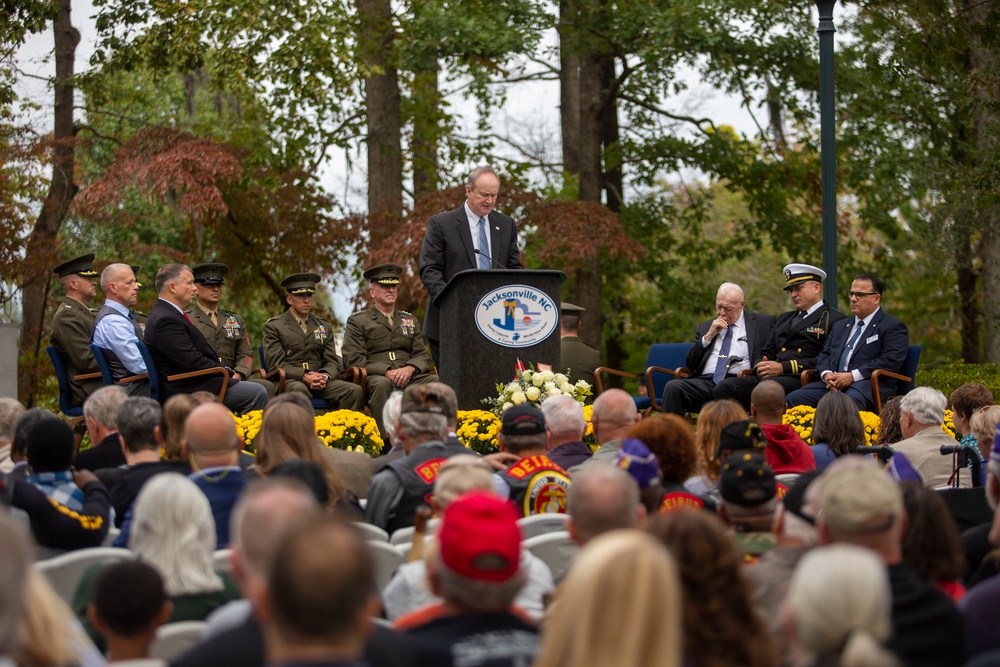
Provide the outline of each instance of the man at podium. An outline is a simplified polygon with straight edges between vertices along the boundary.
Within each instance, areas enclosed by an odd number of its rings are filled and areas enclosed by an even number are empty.
[[[517,244],[517,230],[513,219],[494,210],[500,187],[500,178],[491,167],[480,167],[471,172],[467,180],[466,187],[467,200],[459,209],[435,215],[430,220],[420,253],[420,277],[429,294],[423,329],[424,336],[428,340],[435,365],[440,366],[440,312],[433,302],[454,275],[462,271],[474,269],[522,269]]]

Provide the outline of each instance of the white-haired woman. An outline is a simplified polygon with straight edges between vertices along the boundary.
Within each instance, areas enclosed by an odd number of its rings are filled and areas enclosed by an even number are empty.
[[[129,546],[136,556],[156,568],[163,578],[167,594],[173,603],[173,613],[169,621],[203,620],[214,610],[230,601],[240,598],[240,594],[228,573],[216,572],[213,563],[215,544],[215,525],[210,505],[206,497],[191,480],[179,474],[163,473],[148,480],[140,492],[133,507],[133,518]],[[92,629],[86,616],[86,608],[92,599],[94,581],[103,564],[89,568],[81,580],[74,598],[73,608],[95,642],[101,639]]]

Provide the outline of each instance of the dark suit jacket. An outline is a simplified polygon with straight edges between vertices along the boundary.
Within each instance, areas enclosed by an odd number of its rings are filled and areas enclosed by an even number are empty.
[[[440,312],[433,302],[456,273],[477,268],[478,261],[464,204],[459,209],[436,215],[430,219],[420,253],[420,277],[429,294],[429,300],[424,320],[423,335],[432,340],[439,340]],[[511,269],[522,269],[517,243],[517,231],[513,219],[493,210],[488,217],[491,253],[495,269],[499,265]]]
[[[883,369],[898,373],[905,360],[909,346],[908,329],[904,323],[879,309],[865,328],[858,340],[857,346],[849,361],[849,371],[858,370],[864,379],[868,380],[876,369]],[[850,316],[834,325],[816,362],[817,381],[825,371],[838,371],[837,365],[855,324],[855,316]],[[897,382],[891,378],[879,381],[880,395],[883,401],[895,394]],[[852,386],[859,390],[869,401],[873,400],[870,382],[857,382]]]
[[[774,323],[774,317],[768,314],[744,312],[745,321],[747,332],[747,344],[750,358],[745,361],[751,362],[759,357],[764,346],[768,340]],[[695,343],[686,356],[685,365],[690,371],[693,378],[700,373],[706,357],[711,351],[714,345],[714,337],[707,346],[702,346],[701,341],[709,330],[715,317],[700,324],[696,331]]]
[[[218,393],[222,385],[222,375],[211,375],[166,383],[165,376],[212,368],[223,368],[215,351],[198,328],[171,304],[159,298],[151,311],[145,326],[144,341],[149,349],[157,371],[161,377],[161,400],[165,400],[176,394],[203,391]]]
[[[769,338],[760,355],[753,358],[754,368],[766,356],[769,361],[780,361],[782,365],[782,373],[786,375],[797,375],[805,370],[815,368],[817,358],[836,323],[845,318],[842,313],[825,305],[804,318],[798,317],[799,311],[795,310],[783,313],[777,318]]]

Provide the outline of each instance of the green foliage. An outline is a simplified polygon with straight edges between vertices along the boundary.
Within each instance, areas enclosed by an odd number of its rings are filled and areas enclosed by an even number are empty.
[[[1000,397],[1000,366],[991,363],[981,364],[966,364],[958,362],[930,368],[921,367],[918,371],[916,379],[916,386],[929,386],[939,390],[948,396],[961,385],[969,383],[980,383],[986,386],[996,397]]]

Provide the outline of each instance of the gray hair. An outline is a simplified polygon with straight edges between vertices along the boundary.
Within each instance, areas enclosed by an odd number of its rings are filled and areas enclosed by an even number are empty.
[[[916,421],[922,424],[944,424],[944,412],[948,404],[947,399],[943,393],[930,387],[917,387],[905,395],[900,402],[900,412],[911,412]]]
[[[745,299],[744,291],[739,285],[731,282],[723,282],[720,286],[717,292],[717,296],[721,296],[727,294],[736,294],[741,300]]]
[[[500,178],[494,169],[488,166],[475,168],[469,175],[466,184],[470,188],[474,188],[479,178],[486,174],[492,174],[499,182]]]
[[[169,596],[220,591],[224,588],[223,582],[214,572],[213,553],[216,546],[214,518],[208,499],[191,480],[177,473],[160,473],[144,484],[135,502],[128,548],[135,552],[138,558],[154,566],[163,577],[166,591]]]
[[[438,508],[442,510],[459,497],[473,491],[484,491],[491,494],[495,492],[493,472],[488,463],[480,457],[470,453],[471,454],[457,454],[448,458],[439,469],[437,477],[434,483],[434,497]]]
[[[84,416],[91,418],[104,427],[113,431],[117,430],[117,419],[118,411],[128,398],[128,396],[122,387],[115,385],[100,388],[86,399],[83,406]],[[93,443],[95,446],[100,443]]]
[[[0,398],[0,441],[5,442],[13,441],[16,421],[26,412],[25,406],[15,399],[9,398]]]
[[[17,643],[19,624],[31,559],[28,540],[23,527],[11,517],[7,510],[0,509],[0,587],[4,591],[0,598],[0,655],[7,656],[14,651]]]
[[[448,434],[448,427],[447,418],[442,414],[418,412],[409,412],[400,415],[396,426],[398,436],[412,441],[423,442],[434,440],[444,441]]]
[[[565,395],[549,397],[541,405],[541,409],[545,417],[545,422],[548,429],[552,434],[565,437],[572,436],[579,439],[586,428],[586,422],[581,405],[572,397]]]
[[[523,562],[517,573],[506,582],[488,582],[471,579],[456,573],[445,565],[439,551],[439,547],[434,551],[433,564],[440,596],[444,599],[469,612],[482,613],[500,611],[508,609],[515,599],[523,586],[526,580]]]
[[[123,402],[117,413],[117,425],[119,434],[129,452],[137,452],[159,448],[155,436],[155,430],[160,424],[162,413],[162,409],[159,403],[149,398],[143,397],[132,397]]]
[[[384,404],[382,415],[383,426],[386,432],[385,434],[394,445],[398,441],[397,426],[401,410],[401,403],[403,395],[402,391],[393,391]]]
[[[155,277],[154,284],[156,290],[158,294],[162,293],[166,290],[167,285],[178,280],[184,271],[190,271],[190,269],[186,264],[173,263],[169,263],[160,268]]]
[[[132,269],[129,265],[122,263],[111,263],[102,272],[100,279],[100,285],[103,291],[107,294],[109,286],[113,282],[117,282],[122,278],[125,271],[132,273]]]
[[[579,541],[584,543],[600,534],[618,529],[637,527],[637,510],[640,500],[640,493],[636,481],[628,473],[608,462],[598,462],[583,467],[573,475],[567,498],[567,512],[570,516]]]
[[[279,477],[272,477],[253,481],[247,485],[234,506],[230,518],[230,539],[240,553],[242,562],[247,571],[256,576],[265,577],[272,564],[276,547],[295,519],[307,512],[317,510],[319,506],[312,492],[302,483],[294,479]]]

